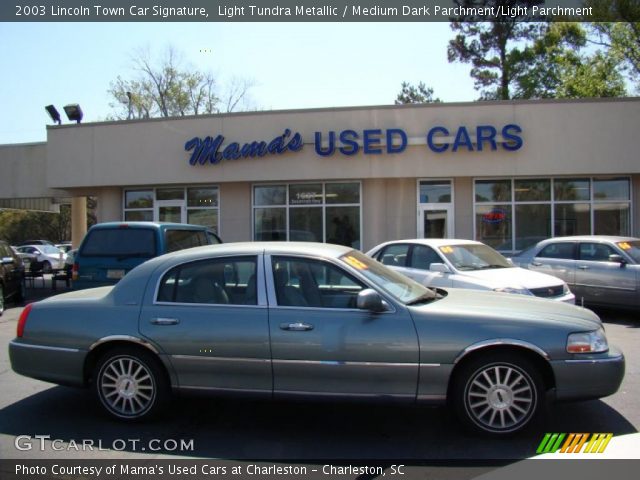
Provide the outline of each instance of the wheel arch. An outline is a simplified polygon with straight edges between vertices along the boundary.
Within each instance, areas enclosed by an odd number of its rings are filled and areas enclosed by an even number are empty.
[[[454,361],[454,367],[449,378],[447,393],[447,398],[450,398],[451,390],[457,375],[464,365],[485,355],[495,353],[509,353],[515,356],[520,356],[529,360],[539,371],[542,377],[545,392],[555,388],[556,384],[553,370],[549,361],[550,357],[544,350],[532,344],[518,340],[502,339],[483,342],[469,346],[458,355]]]
[[[140,338],[132,336],[120,335],[122,336],[111,336],[100,339],[92,344],[86,357],[84,362],[83,375],[83,382],[85,386],[89,385],[95,368],[100,358],[104,356],[109,351],[121,347],[128,348],[142,352],[151,353],[161,368],[166,377],[166,380],[170,383],[171,377],[167,367],[160,357],[159,352],[152,344]]]

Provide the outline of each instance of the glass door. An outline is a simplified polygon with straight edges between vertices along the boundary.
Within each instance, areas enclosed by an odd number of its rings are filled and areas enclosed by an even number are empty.
[[[418,210],[418,236],[421,238],[453,238],[453,206],[444,204],[436,204],[434,205],[421,205]]]
[[[186,223],[186,209],[184,200],[158,200],[156,203],[155,219],[160,222]]]

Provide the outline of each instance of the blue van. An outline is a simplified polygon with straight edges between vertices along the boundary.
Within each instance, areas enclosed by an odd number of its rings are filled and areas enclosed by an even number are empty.
[[[138,265],[151,258],[174,251],[204,245],[221,243],[220,238],[207,227],[197,225],[156,222],[109,222],[95,225],[89,229],[74,259],[72,270],[72,288],[76,290],[116,284],[128,272]]]

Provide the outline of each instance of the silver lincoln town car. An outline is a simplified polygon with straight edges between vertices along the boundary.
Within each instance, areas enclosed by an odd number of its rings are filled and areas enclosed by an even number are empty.
[[[138,420],[159,413],[175,392],[204,391],[259,395],[275,398],[381,398],[424,403],[451,403],[464,425],[486,433],[504,434],[524,429],[541,409],[545,399],[574,400],[598,398],[615,393],[624,375],[623,353],[608,345],[600,319],[589,310],[548,300],[499,293],[457,289],[428,289],[354,250],[340,246],[314,243],[262,242],[215,245],[184,250],[152,259],[131,271],[117,285],[67,293],[28,305],[19,318],[16,337],[9,345],[12,368],[20,374],[54,383],[92,388],[107,413],[122,420]]]

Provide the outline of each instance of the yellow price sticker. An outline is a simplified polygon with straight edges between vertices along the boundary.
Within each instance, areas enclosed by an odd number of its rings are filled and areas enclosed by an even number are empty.
[[[620,242],[617,244],[621,249],[625,250],[629,250],[632,248],[630,244],[627,242]]]
[[[348,256],[344,258],[345,262],[355,268],[359,270],[364,270],[368,269],[368,266],[356,258],[352,256]]]
[[[441,248],[440,246],[440,251],[443,253],[447,254],[449,253],[453,253],[453,248],[450,246],[442,246]]]

